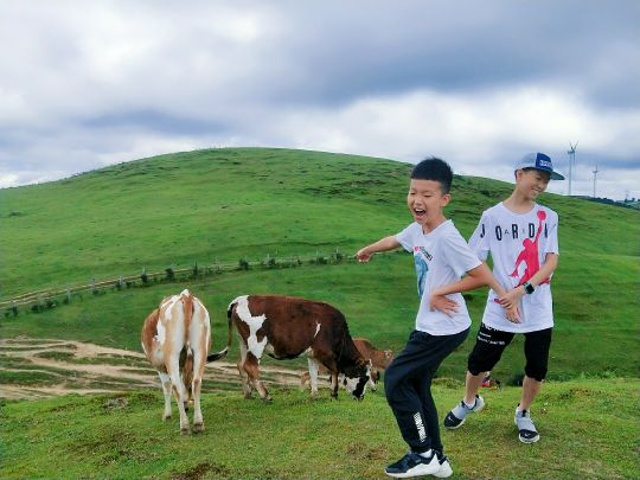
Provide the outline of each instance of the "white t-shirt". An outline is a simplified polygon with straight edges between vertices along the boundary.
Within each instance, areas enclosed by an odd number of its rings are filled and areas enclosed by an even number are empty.
[[[523,214],[518,214],[509,210],[502,202],[483,212],[480,222],[469,240],[469,246],[481,259],[486,260],[490,252],[493,262],[493,273],[497,280],[507,291],[522,284],[531,278],[542,266],[548,253],[559,254],[557,233],[558,223],[558,216],[553,210],[536,204],[530,212]],[[512,323],[506,319],[505,311],[497,302],[497,294],[490,290],[482,322],[490,327],[503,331],[521,333],[536,331],[554,327],[550,279],[538,285],[533,293],[523,295],[520,307],[520,323]]]
[[[436,288],[453,283],[461,279],[468,271],[478,267],[481,263],[477,256],[470,250],[466,242],[455,227],[451,220],[447,220],[427,234],[423,233],[422,226],[417,223],[413,223],[395,236],[406,251],[413,252],[418,284],[418,294],[420,298],[420,305],[416,320],[416,329],[436,336],[450,335],[462,332],[471,326],[471,320],[464,299],[460,293],[446,295],[449,299],[454,300],[458,305],[458,311],[451,317],[437,310],[431,311],[429,307],[430,292]]]

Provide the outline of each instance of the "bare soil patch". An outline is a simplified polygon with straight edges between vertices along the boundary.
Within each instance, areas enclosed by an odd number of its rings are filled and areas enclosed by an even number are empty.
[[[160,390],[160,382],[156,372],[148,363],[143,353],[68,340],[20,338],[0,339],[0,398],[21,399],[48,397],[73,393],[80,394],[111,393],[144,388],[155,388]],[[203,391],[222,390],[232,390],[241,392],[240,382],[235,362],[218,361],[206,365]],[[265,382],[294,386],[300,384],[301,369],[264,365],[260,368]]]

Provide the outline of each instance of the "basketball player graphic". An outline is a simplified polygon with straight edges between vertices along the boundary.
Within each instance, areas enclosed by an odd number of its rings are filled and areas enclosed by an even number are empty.
[[[533,240],[526,238],[523,242],[523,249],[518,255],[514,269],[510,276],[513,277],[518,277],[518,271],[520,266],[524,261],[525,267],[522,277],[519,278],[518,287],[527,281],[540,269],[539,258],[539,251],[538,246],[541,233],[543,229],[543,222],[546,218],[546,214],[542,209],[536,213],[539,221],[535,238]],[[548,278],[541,283],[549,282]]]

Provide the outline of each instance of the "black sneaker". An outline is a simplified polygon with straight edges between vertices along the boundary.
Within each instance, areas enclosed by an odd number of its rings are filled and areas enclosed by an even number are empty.
[[[436,454],[432,451],[431,456],[429,457],[424,457],[417,453],[411,451],[396,462],[386,467],[384,472],[389,476],[397,478],[406,478],[434,474],[440,471],[441,467]]]
[[[449,411],[444,420],[444,426],[448,429],[458,429],[466,420],[466,418],[469,413],[473,413],[481,411],[485,405],[484,399],[480,396],[476,394],[474,405],[472,408],[467,407],[463,400],[450,411]]]

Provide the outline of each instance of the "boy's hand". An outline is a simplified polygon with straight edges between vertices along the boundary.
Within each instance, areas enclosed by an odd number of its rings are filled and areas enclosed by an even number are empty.
[[[511,290],[504,295],[499,298],[499,302],[501,306],[508,310],[513,309],[517,309],[521,299],[525,292],[523,287],[519,286]]]
[[[458,311],[458,304],[454,301],[450,299],[443,295],[436,295],[432,294],[430,297],[429,306],[431,311],[438,310],[450,317]]]
[[[361,249],[357,252],[355,256],[360,263],[366,263],[371,259],[372,255],[372,254],[368,252],[366,247]]]
[[[515,307],[509,308],[506,309],[506,319],[513,323],[520,323],[520,317],[519,310],[516,305]]]

